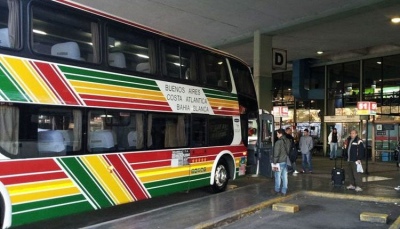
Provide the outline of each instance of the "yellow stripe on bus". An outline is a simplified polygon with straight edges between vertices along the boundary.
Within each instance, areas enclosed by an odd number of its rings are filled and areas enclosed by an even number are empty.
[[[239,106],[238,107],[238,103],[237,101],[233,101],[220,99],[212,98],[208,98],[209,102],[211,106],[219,106],[231,108],[238,108]]]
[[[43,80],[38,74],[34,68],[30,65],[28,61],[10,57],[3,57],[7,63],[6,65],[8,70],[18,82],[19,84],[35,103],[36,102],[51,104],[61,104]]]
[[[16,204],[21,203],[36,201],[47,199],[60,197],[74,195],[80,193],[78,189],[75,187],[66,187],[68,188],[63,188],[59,189],[42,191],[39,190],[36,192],[22,194],[10,196],[10,197],[12,204]]]
[[[129,98],[136,98],[152,100],[159,101],[167,101],[163,95],[160,91],[155,91],[142,89],[138,89],[119,86],[108,85],[96,83],[85,82],[70,80],[71,84],[75,89],[79,93],[92,94],[96,95],[109,96],[113,96]]]
[[[179,167],[168,167],[153,169],[149,169],[141,170],[136,172],[137,175],[143,183],[157,181],[161,180],[170,179],[181,177],[189,176],[189,171],[190,167],[188,164],[187,166]]]
[[[95,177],[97,181],[101,184],[102,188],[106,191],[116,204],[126,203],[134,201],[134,199],[113,171],[113,169],[105,160],[102,155],[92,155],[86,156],[81,158],[85,165]]]
[[[14,185],[7,186],[7,190],[9,191],[10,196],[14,203],[24,202],[28,201],[32,201],[40,199],[54,198],[55,197],[76,194],[80,193],[79,189],[77,188],[71,180],[67,179],[59,179],[57,180],[46,181],[29,183]]]

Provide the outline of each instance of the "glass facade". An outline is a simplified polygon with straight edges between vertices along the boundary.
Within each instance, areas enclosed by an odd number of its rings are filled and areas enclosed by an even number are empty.
[[[358,129],[363,139],[368,139],[368,144],[375,159],[384,161],[392,159],[391,155],[399,141],[400,107],[400,55],[394,55],[321,66],[311,67],[309,76],[304,79],[304,90],[321,89],[325,91],[325,98],[313,99],[294,98],[292,94],[292,71],[273,73],[273,89],[272,94],[273,106],[289,106],[289,117],[276,120],[276,126],[284,128],[289,126],[294,128],[295,133],[308,128],[317,143],[322,143],[325,136],[329,134],[331,128],[336,127],[341,133],[343,141],[347,137],[352,129]],[[323,123],[323,116],[356,116],[357,101],[372,101],[377,103],[378,108],[376,116],[370,117],[369,121],[334,123]],[[389,156],[385,160],[385,154]],[[328,133],[323,133],[324,129]]]

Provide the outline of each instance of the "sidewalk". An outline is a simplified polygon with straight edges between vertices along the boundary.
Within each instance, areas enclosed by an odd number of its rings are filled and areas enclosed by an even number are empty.
[[[400,197],[400,192],[394,190],[394,187],[400,184],[400,172],[394,163],[385,163],[379,162],[373,163],[369,163],[368,167],[369,175],[363,179],[363,184],[364,191],[357,193],[351,190],[346,190],[345,186],[339,187],[335,187],[331,185],[330,173],[334,162],[328,158],[318,157],[313,157],[313,164],[314,169],[313,174],[307,174],[289,175],[289,186],[288,195],[284,197],[278,196],[272,193],[274,181],[269,178],[247,176],[232,182],[230,186],[232,189],[220,194],[210,195],[204,197],[159,208],[153,210],[130,216],[94,225],[86,228],[184,228],[211,228],[233,222],[253,213],[270,206],[274,203],[307,197],[309,202],[321,197],[342,200],[341,206],[351,203],[345,200],[362,201],[374,201],[377,203],[387,203],[391,208],[391,213],[390,223],[393,224],[395,220],[400,214]],[[233,188],[242,182],[256,183],[237,188]],[[322,210],[320,213],[322,218],[324,213]],[[297,163],[300,165],[301,161]]]

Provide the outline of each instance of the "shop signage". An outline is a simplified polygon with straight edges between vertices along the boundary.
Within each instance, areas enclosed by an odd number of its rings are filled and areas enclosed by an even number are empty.
[[[376,102],[364,101],[361,101],[357,102],[357,115],[376,115],[377,109],[377,104]]]
[[[343,116],[338,115],[336,116],[324,116],[324,122],[335,123],[352,122],[360,122],[360,117],[359,115],[355,115]]]
[[[273,109],[273,115],[276,117],[288,117],[288,112],[289,110],[287,106],[274,106]]]

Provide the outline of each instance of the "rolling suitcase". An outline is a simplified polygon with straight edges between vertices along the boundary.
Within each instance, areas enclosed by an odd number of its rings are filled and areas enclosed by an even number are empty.
[[[342,165],[342,161],[343,159],[341,157],[341,164],[340,168],[337,167],[336,158],[335,159],[335,165],[333,169],[332,170],[331,174],[332,184],[335,186],[340,186],[344,184],[345,178],[345,172]]]

